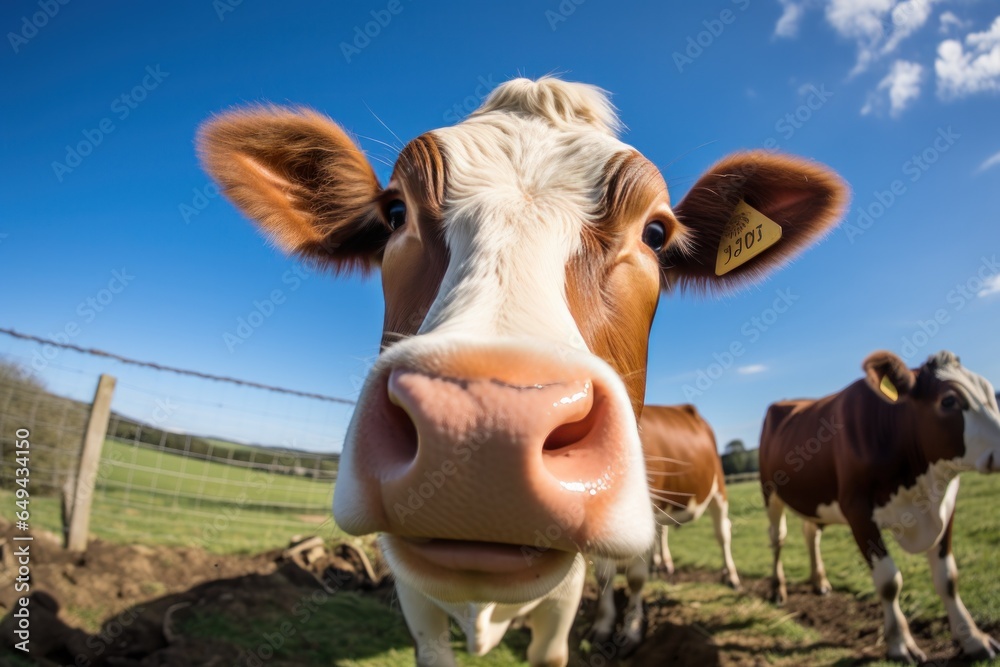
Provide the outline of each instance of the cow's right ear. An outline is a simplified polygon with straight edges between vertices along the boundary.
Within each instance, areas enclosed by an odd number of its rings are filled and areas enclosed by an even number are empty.
[[[916,380],[915,375],[901,358],[891,352],[881,350],[872,353],[865,360],[862,365],[867,383],[874,393],[884,400],[890,403],[895,403],[907,397],[914,388]]]
[[[328,118],[311,110],[274,107],[258,107],[226,112],[203,123],[198,136],[198,149],[203,165],[230,200],[284,251],[328,263],[337,269],[370,268],[378,263],[391,230],[381,217],[376,200],[382,189],[367,159],[341,128]]]

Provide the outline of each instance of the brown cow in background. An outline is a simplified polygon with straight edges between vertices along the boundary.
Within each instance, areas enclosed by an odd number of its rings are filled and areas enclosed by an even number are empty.
[[[839,392],[817,400],[782,401],[769,406],[760,442],[760,469],[774,555],[774,597],[779,604],[788,599],[780,553],[787,532],[784,511],[786,505],[805,518],[804,531],[811,561],[811,579],[818,594],[830,591],[820,552],[821,528],[830,523],[848,524],[872,572],[874,585],[882,600],[888,656],[910,662],[927,659],[915,643],[899,605],[902,578],[882,539],[882,530],[890,529],[900,546],[909,553],[926,553],[935,587],[947,611],[953,636],[967,655],[996,657],[1000,645],[977,627],[957,593],[957,569],[951,547],[952,524],[961,471],[976,469],[984,473],[1000,471],[1000,413],[993,388],[987,380],[963,367],[956,356],[946,350],[930,357],[922,366],[911,371],[897,355],[879,350],[863,362],[865,376]]]
[[[628,563],[626,572],[630,591],[630,598],[623,629],[627,648],[633,646],[640,640],[643,616],[642,591],[649,574],[649,558],[672,575],[674,568],[668,545],[668,532],[670,524],[678,526],[700,518],[707,508],[712,517],[723,558],[723,581],[735,589],[741,587],[731,552],[731,526],[723,471],[713,430],[692,404],[676,406],[644,406],[639,425],[649,484],[649,490],[660,534],[660,552],[634,558]],[[617,570],[616,560],[594,560],[601,598],[593,629],[595,640],[603,642],[610,637],[615,619],[612,579]]]

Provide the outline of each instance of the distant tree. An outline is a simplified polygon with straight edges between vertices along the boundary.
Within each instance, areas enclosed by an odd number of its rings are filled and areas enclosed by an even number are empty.
[[[746,448],[744,443],[741,439],[736,439],[731,441],[725,446],[724,451],[725,454],[731,454],[745,452]]]

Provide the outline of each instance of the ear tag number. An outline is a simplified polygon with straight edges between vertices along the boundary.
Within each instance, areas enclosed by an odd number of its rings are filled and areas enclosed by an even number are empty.
[[[898,391],[887,375],[882,378],[879,387],[883,394],[894,402],[897,402],[899,396]]]
[[[715,272],[717,276],[721,276],[748,262],[779,241],[782,235],[782,227],[760,212],[741,200],[735,209],[721,236]]]

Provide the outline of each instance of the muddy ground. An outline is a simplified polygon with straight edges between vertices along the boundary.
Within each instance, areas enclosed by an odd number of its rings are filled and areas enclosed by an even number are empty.
[[[54,536],[37,535],[32,547],[31,649],[35,664],[121,667],[226,666],[245,663],[246,648],[227,642],[225,636],[199,637],[187,632],[192,620],[212,615],[251,621],[257,611],[276,608],[299,614],[305,602],[354,591],[395,609],[391,580],[383,579],[376,561],[374,577],[349,549],[333,553],[314,549],[291,557],[278,551],[252,557],[211,554],[197,549],[132,546],[93,541],[84,557],[64,553]],[[708,615],[698,605],[682,604],[659,593],[647,598],[648,622],[645,643],[628,658],[612,655],[606,661],[574,655],[573,663],[645,667],[668,665],[699,667],[769,665],[776,658],[791,659],[791,664],[811,664],[799,645],[752,632],[734,633],[734,618],[723,610]],[[791,585],[784,620],[818,631],[819,645],[849,647],[860,665],[881,658],[881,612],[876,602],[836,592],[822,599],[812,595],[805,585]],[[15,571],[6,542],[0,572],[0,665],[11,664]],[[911,627],[918,643],[938,665],[960,665],[944,619],[930,623],[918,622]],[[596,589],[590,585],[573,633],[576,646],[585,636],[596,605]],[[764,600],[769,590],[766,580],[747,580],[743,595]],[[674,582],[715,582],[717,575],[700,572],[680,572],[673,577]],[[13,533],[0,529],[0,541]],[[730,639],[721,642],[713,638],[721,633]],[[999,627],[985,627],[997,637]],[[618,603],[624,605],[624,594],[619,590]],[[271,665],[298,664],[272,660]]]

